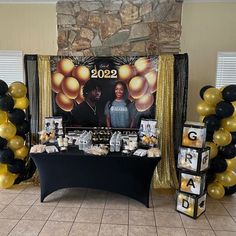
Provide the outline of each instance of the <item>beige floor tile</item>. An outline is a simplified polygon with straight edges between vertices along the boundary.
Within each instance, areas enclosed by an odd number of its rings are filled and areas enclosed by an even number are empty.
[[[186,234],[184,228],[176,228],[172,227],[174,228],[162,227],[157,227],[157,230],[158,236],[186,236]]]
[[[160,199],[157,199],[153,200],[153,202],[154,210],[158,212],[177,212],[175,211],[176,205],[176,204],[174,200]]]
[[[225,203],[223,203],[224,206],[227,210],[231,216],[235,216],[236,218],[236,204],[232,204],[231,202],[231,204]]]
[[[228,216],[229,214],[223,205],[219,202],[217,203],[207,203],[206,206],[206,212],[204,212],[208,215],[224,215]]]
[[[13,228],[16,224],[17,224],[18,220],[6,219],[0,219],[0,234],[1,236],[8,235],[8,234]]]
[[[47,220],[52,212],[53,212],[54,208],[55,207],[47,206],[39,206],[33,205],[27,212],[23,217],[23,219],[34,220]]]
[[[213,230],[207,230],[191,229],[186,229],[187,236],[215,236],[215,234]]]
[[[0,203],[0,212],[8,205],[3,204]]]
[[[123,196],[116,194],[118,195],[109,195],[106,202],[105,208],[108,209],[115,209],[124,210],[128,210],[128,205],[129,199],[127,197],[123,197]]]
[[[156,227],[150,226],[131,226],[133,225],[129,226],[129,230],[128,235],[131,236],[157,236],[157,232]]]
[[[132,225],[136,225],[151,226],[155,226],[155,224],[154,213],[150,211],[129,211],[129,224]]]
[[[83,198],[76,197],[67,195],[63,197],[62,196],[57,206],[62,207],[70,207],[75,208],[73,207],[79,208],[81,205],[83,201]]]
[[[101,223],[103,211],[103,209],[92,209],[80,208],[80,209],[77,216],[75,220],[75,222],[92,223]]]
[[[68,235],[72,225],[72,222],[61,222],[51,221],[47,221],[39,235],[40,236],[64,236]]]
[[[236,231],[236,223],[233,219],[232,217],[228,216],[209,215],[207,215],[208,220],[210,223],[214,231],[215,230],[219,230],[232,231]]]
[[[98,208],[103,209],[105,207],[106,199],[107,198],[99,198],[91,199],[85,198],[85,199],[82,204],[81,207],[82,208]]]
[[[30,185],[26,187],[23,191],[25,193],[37,194],[38,196],[40,193],[40,186],[38,186]]]
[[[12,205],[8,205],[0,214],[0,218],[11,219],[21,219],[24,214],[26,213],[30,206],[22,206]]]
[[[117,224],[128,224],[128,210],[115,210],[105,209],[104,213],[103,214],[102,223]]]
[[[88,223],[74,223],[69,234],[69,236],[97,236],[99,231],[100,224]]]
[[[229,231],[215,231],[215,235],[218,236],[235,236],[236,234],[235,232]]]
[[[41,203],[40,198],[38,198],[34,203],[33,205],[42,206],[56,206],[59,202],[60,199],[49,199],[51,200],[46,199],[42,202]]]
[[[224,196],[222,199],[220,199],[221,204],[222,203],[229,203],[236,204],[236,197],[234,193],[233,195]]]
[[[193,219],[189,217],[182,214],[180,214],[181,216],[181,218],[185,228],[188,229],[207,229],[211,230],[211,227],[205,215],[204,214],[199,217],[200,218],[194,219]]]
[[[39,197],[35,194],[26,193],[22,193],[18,195],[11,203],[11,204],[18,205],[32,205],[38,198]]]
[[[80,208],[72,208],[60,207],[56,207],[53,212],[49,218],[49,220],[54,221],[65,221],[63,222],[70,221],[74,221],[76,217],[77,213],[79,209]]]
[[[101,224],[101,227],[99,232],[99,236],[127,236],[128,230],[128,226],[126,225],[119,225],[105,224]]]
[[[130,198],[129,201],[129,210],[135,210],[133,211],[137,210],[146,211],[151,211],[152,213],[153,209],[153,205],[150,205],[148,209],[143,203],[142,203]]]
[[[6,193],[19,193],[23,191],[24,191],[24,189],[29,185],[27,185],[23,183],[19,184],[16,184],[11,187],[12,188],[6,189],[1,190]]]
[[[159,227],[183,227],[181,219],[179,215],[179,213],[175,212],[176,213],[162,212],[156,212],[155,210],[155,215],[156,225]]]
[[[24,220],[20,220],[18,223],[10,233],[9,236],[23,236],[21,235],[28,236],[37,236],[40,231],[45,223],[45,221],[38,221]]]
[[[0,203],[3,204],[7,205],[8,204],[15,199],[18,195],[18,193],[1,192],[0,192]]]

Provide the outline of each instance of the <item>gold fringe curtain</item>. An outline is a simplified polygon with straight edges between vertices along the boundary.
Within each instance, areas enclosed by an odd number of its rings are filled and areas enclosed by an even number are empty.
[[[162,154],[162,158],[159,164],[154,173],[153,182],[153,188],[168,188],[172,187],[177,188],[178,186],[178,182],[176,174],[175,159],[174,154],[173,131],[173,120],[174,88],[174,55],[163,55],[159,57],[159,69],[157,86],[156,107],[156,118],[158,122],[158,127],[161,131],[160,136],[160,146]]]
[[[51,81],[50,62],[50,58],[49,56],[45,56],[39,55],[38,58],[38,66],[39,86],[39,130],[42,130],[43,126],[44,118],[48,116],[52,116],[52,104],[51,85]]]

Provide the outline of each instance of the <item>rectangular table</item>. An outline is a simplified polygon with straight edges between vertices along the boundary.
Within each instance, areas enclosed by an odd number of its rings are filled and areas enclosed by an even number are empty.
[[[119,193],[135,199],[141,202],[149,208],[149,195],[151,180],[155,169],[158,163],[161,158],[159,157],[152,158],[132,156],[124,156],[119,153],[103,156],[85,155],[81,152],[68,151],[70,152],[54,153],[41,153],[35,154],[31,153],[30,156],[33,160],[39,172],[41,191],[41,202],[50,194],[58,189],[76,187],[82,187],[99,189]]]

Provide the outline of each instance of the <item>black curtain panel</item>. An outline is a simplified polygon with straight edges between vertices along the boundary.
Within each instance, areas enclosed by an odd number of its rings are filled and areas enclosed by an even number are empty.
[[[39,87],[37,59],[37,55],[25,55],[24,60],[25,65],[26,83],[28,90],[28,96],[30,104],[29,107],[29,116],[31,128],[31,137],[30,139],[32,144],[38,143],[39,119]]]
[[[179,146],[181,145],[182,133],[183,125],[186,120],[187,111],[187,107],[188,85],[188,55],[186,54],[177,54],[179,55],[174,55],[175,60],[174,61],[174,108],[173,112],[174,116],[173,118],[174,122],[174,148],[176,160],[177,160]]]

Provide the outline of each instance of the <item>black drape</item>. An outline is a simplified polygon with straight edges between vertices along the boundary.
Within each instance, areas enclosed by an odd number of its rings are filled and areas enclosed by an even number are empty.
[[[174,112],[173,110],[174,116],[173,118],[174,122],[174,148],[176,160],[177,160],[178,153],[179,147],[181,144],[183,125],[186,120],[187,108],[188,85],[188,55],[186,54],[177,54],[179,55],[174,55]]]

